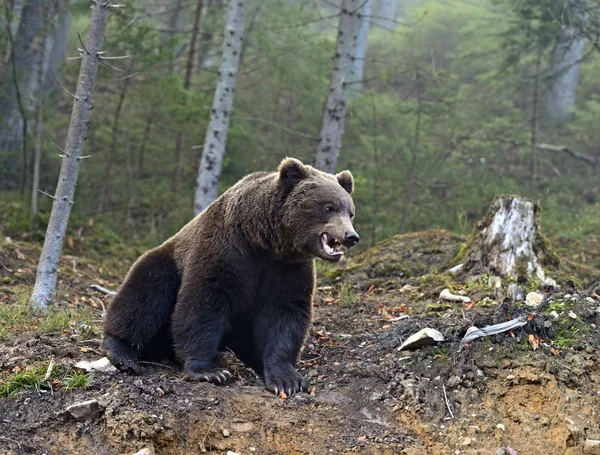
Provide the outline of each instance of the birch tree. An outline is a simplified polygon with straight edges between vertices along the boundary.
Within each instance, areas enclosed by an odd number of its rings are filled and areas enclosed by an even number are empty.
[[[45,310],[53,300],[56,286],[58,264],[62,248],[72,204],[79,171],[82,150],[87,131],[89,113],[92,106],[93,87],[96,79],[98,66],[101,58],[99,53],[102,47],[110,5],[109,1],[95,0],[93,8],[87,42],[81,52],[82,61],[74,99],[74,103],[65,147],[62,155],[63,159],[50,218],[46,232],[45,238],[37,269],[36,280],[29,304],[35,310]]]
[[[230,119],[234,101],[234,96],[244,35],[244,20],[247,0],[230,0],[224,34],[219,74],[211,111],[210,120],[206,133],[198,174],[197,185],[195,193],[194,212],[196,216],[217,198],[219,182],[225,150]]]
[[[357,82],[354,72],[358,39],[361,23],[360,10],[365,4],[364,0],[342,0],[334,58],[333,68],[330,79],[329,91],[324,109],[320,138],[315,159],[315,167],[325,172],[334,173],[336,168],[343,134],[348,101],[352,84]]]
[[[191,87],[191,82],[194,68],[194,64],[197,44],[203,7],[203,0],[198,0],[196,7],[193,26],[189,46],[183,86],[184,91],[188,92]],[[174,173],[172,187],[173,191],[176,195],[179,193],[181,182],[181,175],[183,170],[184,152],[184,133],[183,129],[179,129],[176,136],[175,149],[176,165]]]

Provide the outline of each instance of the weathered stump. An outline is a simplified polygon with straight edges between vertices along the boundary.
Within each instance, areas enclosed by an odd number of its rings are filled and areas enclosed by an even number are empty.
[[[475,228],[463,252],[463,271],[469,274],[488,273],[524,282],[534,278],[543,282],[547,280],[544,271],[544,267],[558,267],[560,259],[550,250],[547,239],[541,234],[540,225],[541,208],[539,204],[517,196],[501,195],[495,197],[486,214],[485,218],[476,223]]]

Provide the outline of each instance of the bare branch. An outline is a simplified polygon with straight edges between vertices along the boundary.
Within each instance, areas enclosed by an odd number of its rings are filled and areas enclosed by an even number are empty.
[[[77,31],[77,35],[80,43],[83,49],[88,55],[90,54],[86,47],[85,46],[81,37],[80,33],[78,32]]]
[[[51,69],[49,70],[53,78],[59,86],[64,92],[78,101],[80,99],[73,94],[64,88],[60,82],[58,80],[54,74],[54,73]]]
[[[112,296],[116,295],[116,292],[103,287],[97,284],[91,284],[89,287],[102,293]]]
[[[136,14],[126,26],[120,30],[114,33],[106,35],[104,35],[108,37],[110,36],[114,36],[119,34],[126,30],[139,16]]]
[[[567,146],[561,145],[555,146],[557,145],[539,143],[535,145],[538,149],[546,151],[561,152],[567,153],[569,155],[574,158],[588,163],[594,165],[598,164],[598,158],[576,152]]]
[[[139,74],[139,70],[135,72],[130,74],[122,77],[116,78],[104,78],[98,77],[98,79],[109,81],[121,81],[127,79],[136,75]]]
[[[107,63],[102,59],[100,57],[99,62],[102,64],[112,69],[117,71],[122,72],[123,70],[116,67]]]
[[[113,57],[105,56],[100,56],[99,54],[99,58],[102,60],[112,60],[129,58],[130,56],[131,55],[119,56],[111,56]]]
[[[56,199],[55,197],[43,191],[38,189],[39,192],[44,195],[54,200]]]
[[[47,138],[56,149],[63,153],[64,153],[64,150],[57,145],[50,137],[50,136],[46,135]]]

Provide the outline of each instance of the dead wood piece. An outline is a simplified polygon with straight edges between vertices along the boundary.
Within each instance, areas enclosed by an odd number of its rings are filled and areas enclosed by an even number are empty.
[[[516,319],[497,324],[491,325],[480,329],[476,327],[472,327],[469,329],[460,343],[459,350],[466,344],[480,337],[494,335],[515,329],[525,325],[529,322],[522,316]]]

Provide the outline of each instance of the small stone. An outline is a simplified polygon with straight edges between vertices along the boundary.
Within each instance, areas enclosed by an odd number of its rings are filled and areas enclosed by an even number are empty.
[[[549,314],[555,319],[558,319],[559,318],[559,314],[555,311],[553,311]]]
[[[500,277],[496,276],[489,276],[488,281],[488,287],[491,289],[500,289],[502,286],[502,282]]]
[[[141,378],[140,380],[139,378],[135,380],[134,379],[133,384],[138,387],[142,387],[143,386],[143,382]]]
[[[593,298],[591,297],[586,297],[585,300],[589,303],[590,303],[594,304],[595,302]]]
[[[514,302],[512,303],[523,301],[525,295],[524,290],[523,288],[515,283],[510,283],[507,290],[507,295],[511,302]]]
[[[97,371],[106,373],[110,373],[117,372],[117,368],[112,365],[107,357],[103,357],[95,361],[90,362],[88,361],[81,361],[75,364],[74,367],[88,371]]]
[[[572,311],[569,311],[568,316],[573,319],[577,319],[577,315]]]
[[[515,375],[510,374],[510,376],[509,374],[506,378],[507,380],[511,380],[515,379]]]
[[[496,450],[495,454],[498,455],[505,455],[508,453],[502,448],[500,448]]]
[[[76,403],[66,408],[66,411],[76,420],[82,422],[88,420],[93,419],[99,416],[100,412],[99,405],[96,400],[92,399],[87,401]]]
[[[499,429],[504,432],[505,430],[506,432],[506,429],[504,425],[500,423],[496,425],[496,428]]]
[[[527,294],[525,302],[526,302],[526,305],[530,306],[535,307],[539,306],[543,299],[543,295],[540,294],[536,292],[531,292]]]
[[[230,434],[229,430],[225,429],[221,429],[223,430],[221,431],[224,437],[229,437],[230,435]]]
[[[471,444],[472,443],[472,439],[468,437],[465,437],[463,440],[462,444],[463,446],[467,446]]]
[[[148,448],[144,448],[135,453],[132,455],[154,455],[154,451],[152,449]]]

